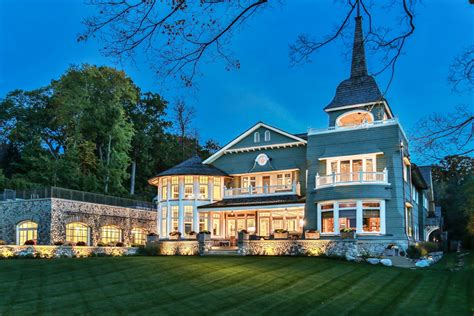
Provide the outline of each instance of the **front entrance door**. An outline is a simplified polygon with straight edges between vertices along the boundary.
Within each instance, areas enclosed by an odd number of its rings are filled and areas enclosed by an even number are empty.
[[[264,189],[264,194],[268,194],[269,193],[270,181],[270,176],[263,176],[262,179],[262,185]]]

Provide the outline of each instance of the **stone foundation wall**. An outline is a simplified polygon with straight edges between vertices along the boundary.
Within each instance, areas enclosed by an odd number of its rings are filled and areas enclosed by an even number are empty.
[[[382,256],[386,248],[390,245],[396,245],[401,249],[405,249],[409,246],[406,242],[402,241],[395,243],[382,242],[378,241],[341,241],[319,240],[265,240],[261,241],[243,241],[239,249],[239,254],[244,255],[284,256],[338,256],[342,257],[349,256],[353,257],[368,256]]]
[[[38,223],[38,244],[51,244],[51,238],[50,232],[51,228],[51,199],[39,199],[35,200],[25,200],[0,202],[0,239],[5,241],[8,244],[16,244],[16,228],[19,223],[23,221],[30,220]]]
[[[51,240],[64,242],[66,235],[65,230],[66,224],[74,222],[80,222],[84,223],[90,228],[91,244],[96,245],[100,239],[100,227],[107,225],[112,225],[116,226],[122,230],[123,242],[129,246],[131,242],[131,230],[134,228],[142,228],[148,233],[156,233],[157,224],[157,213],[153,211],[140,210],[136,209],[83,202],[58,199],[52,199],[52,211],[51,218],[52,222],[51,229]]]
[[[129,256],[137,254],[138,248],[120,247],[79,247],[57,246],[9,246],[0,246],[0,259],[17,258],[76,258],[96,256]]]
[[[182,240],[178,241],[159,241],[160,249],[160,255],[185,255],[190,256],[199,254],[199,242],[196,240]]]

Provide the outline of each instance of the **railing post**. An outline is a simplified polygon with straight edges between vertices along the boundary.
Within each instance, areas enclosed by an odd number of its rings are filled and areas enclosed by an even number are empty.
[[[334,186],[336,183],[336,174],[334,171],[332,174],[332,185]]]
[[[319,187],[318,186],[319,177],[319,173],[317,173],[315,179],[315,188]]]
[[[252,185],[249,185],[249,195],[252,195]]]
[[[361,178],[359,180],[362,184],[363,180],[363,172],[361,169],[360,172],[358,173],[360,173],[359,177]]]
[[[388,173],[387,168],[384,168],[383,173],[384,182],[387,183],[388,183]]]

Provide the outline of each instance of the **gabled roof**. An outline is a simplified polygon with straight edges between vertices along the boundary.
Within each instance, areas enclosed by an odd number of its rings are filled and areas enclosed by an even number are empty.
[[[358,15],[355,19],[356,23],[354,38],[350,78],[341,82],[337,88],[336,93],[332,101],[323,109],[326,111],[332,110],[353,105],[362,105],[370,103],[380,102],[384,101],[382,94],[374,78],[368,74],[365,54],[364,41],[362,27],[362,17]]]
[[[149,182],[153,180],[164,176],[187,175],[192,175],[215,176],[229,176],[225,172],[211,165],[207,165],[202,163],[202,159],[198,156],[194,156],[186,160],[173,167],[158,174],[156,176],[149,180]]]
[[[262,122],[260,122],[255,125],[227,144],[222,148],[218,151],[205,160],[204,159],[203,164],[209,164],[211,163],[220,157],[230,148],[239,142],[243,139],[251,134],[256,130],[262,127],[266,128],[275,132],[283,135],[295,141],[295,143],[299,143],[306,144],[307,142],[306,140],[293,134],[291,134],[282,130],[269,125]]]

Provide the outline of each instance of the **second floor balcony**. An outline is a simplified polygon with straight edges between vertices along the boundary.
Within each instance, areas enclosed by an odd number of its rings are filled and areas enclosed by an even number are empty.
[[[321,175],[317,174],[315,181],[315,189],[326,187],[337,186],[351,185],[370,184],[388,184],[388,173],[386,168],[381,172],[364,172],[364,171],[344,173],[334,173],[327,175]]]
[[[226,188],[224,191],[224,199],[229,198],[249,197],[258,196],[281,195],[286,195],[293,194],[300,195],[300,186],[299,182],[294,182],[290,184],[275,185],[259,186],[252,186],[236,188]]]

